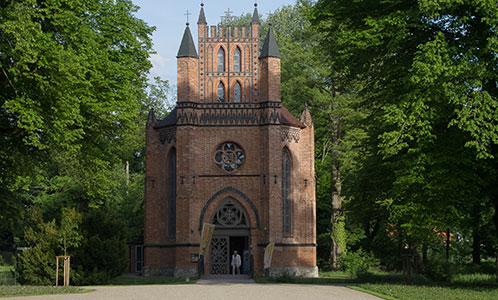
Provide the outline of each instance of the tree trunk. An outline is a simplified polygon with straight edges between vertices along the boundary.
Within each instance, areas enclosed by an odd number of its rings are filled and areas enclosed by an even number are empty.
[[[446,261],[449,261],[449,257],[450,243],[450,229],[447,229],[446,234]]]
[[[493,199],[494,209],[495,207],[495,213],[493,219],[496,231],[495,248],[496,269],[496,281],[498,284],[498,195],[495,195]]]
[[[472,258],[473,264],[480,264],[481,260],[481,255],[480,246],[481,242],[480,237],[480,206],[481,205],[477,204],[474,206],[473,213],[473,239]]]
[[[335,224],[336,226],[337,221],[341,214],[342,198],[340,194],[341,192],[341,183],[339,179],[339,167],[334,163],[332,163],[332,169],[331,171],[333,180],[332,185],[332,201],[331,224],[331,241],[330,258],[331,268],[335,270],[339,269],[339,257],[342,252],[342,250],[335,237],[334,232],[336,229]]]
[[[343,250],[338,243],[334,235],[334,231],[336,228],[337,221],[341,214],[342,200],[341,194],[342,184],[340,170],[340,165],[338,159],[339,152],[338,147],[340,143],[340,121],[338,115],[334,114],[332,117],[332,126],[331,130],[332,138],[332,151],[331,174],[331,207],[332,207],[330,224],[331,228],[331,237],[330,260],[331,268],[335,270],[339,269],[339,257]],[[335,114],[336,107],[333,108]]]
[[[427,264],[428,256],[428,247],[426,243],[425,242],[422,246],[422,264],[425,266]]]

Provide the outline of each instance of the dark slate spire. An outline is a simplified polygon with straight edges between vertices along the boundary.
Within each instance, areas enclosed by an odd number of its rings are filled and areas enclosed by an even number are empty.
[[[179,50],[177,56],[177,58],[186,57],[191,57],[198,58],[198,57],[193,39],[189,27],[189,23],[186,23],[187,26],[185,30]]]
[[[254,6],[255,6],[254,10],[251,24],[260,24],[259,15],[257,8],[257,3],[255,3]]]
[[[198,20],[198,24],[207,24],[207,23],[204,11],[204,3],[201,3],[201,8]]]
[[[270,26],[262,48],[260,58],[265,58],[270,57],[281,58],[279,51],[279,49],[274,37],[271,26],[270,22]]]

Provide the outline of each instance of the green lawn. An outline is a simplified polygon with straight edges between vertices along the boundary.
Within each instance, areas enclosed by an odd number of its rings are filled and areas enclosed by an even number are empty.
[[[14,285],[14,279],[11,272],[12,268],[12,266],[0,266],[0,286],[7,285]]]
[[[286,277],[272,278],[262,277],[254,279],[256,283],[284,283],[307,284],[346,284],[351,283],[356,281],[351,278],[349,274],[345,272],[335,271],[333,272],[320,272],[318,278],[298,278]]]
[[[347,272],[320,272],[320,278],[292,278],[288,277],[276,278],[256,278],[255,281],[259,283],[284,283],[307,284],[345,284],[350,288],[368,293],[389,300],[458,300],[498,300],[498,284],[496,284],[494,275],[484,274],[476,274],[458,275],[453,279],[452,283],[444,284],[438,284],[432,283],[423,276],[412,276],[411,281],[401,274],[376,272],[362,279],[353,279]]]
[[[162,277],[131,277],[121,276],[111,280],[107,285],[139,285],[162,284],[187,284],[194,283],[198,280],[192,279],[187,280],[182,278]]]
[[[358,290],[372,294],[388,300],[435,300],[433,299],[442,300],[494,300],[498,299],[498,286],[478,287],[480,286],[466,287],[462,288],[454,285],[443,286],[437,285],[417,285],[395,284],[372,284],[367,283],[356,286],[350,286],[350,288]]]
[[[0,286],[0,297],[24,296],[37,295],[60,294],[65,294],[84,293],[94,291],[90,289],[84,289],[77,287],[62,287],[40,286],[31,286],[9,285],[7,286]]]

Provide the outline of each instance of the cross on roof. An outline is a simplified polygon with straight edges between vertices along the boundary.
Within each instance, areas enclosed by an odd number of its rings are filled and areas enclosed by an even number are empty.
[[[225,16],[230,18],[232,16],[230,14],[234,12],[229,10],[231,9],[229,7],[228,10],[223,13],[227,14]]]
[[[189,13],[188,9],[185,15],[187,16],[187,23],[189,23],[189,15],[190,17],[191,13]]]

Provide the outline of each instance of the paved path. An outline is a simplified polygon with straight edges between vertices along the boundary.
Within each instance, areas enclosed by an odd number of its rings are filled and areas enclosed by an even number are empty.
[[[316,300],[326,299],[329,300],[377,300],[382,298],[376,297],[340,286],[310,285],[284,284],[256,284],[249,280],[236,282],[213,280],[200,280],[197,284],[175,285],[122,286],[93,287],[96,291],[83,294],[35,296],[7,298],[9,299],[40,300],[158,300],[240,300],[244,299],[299,300],[311,299]]]

